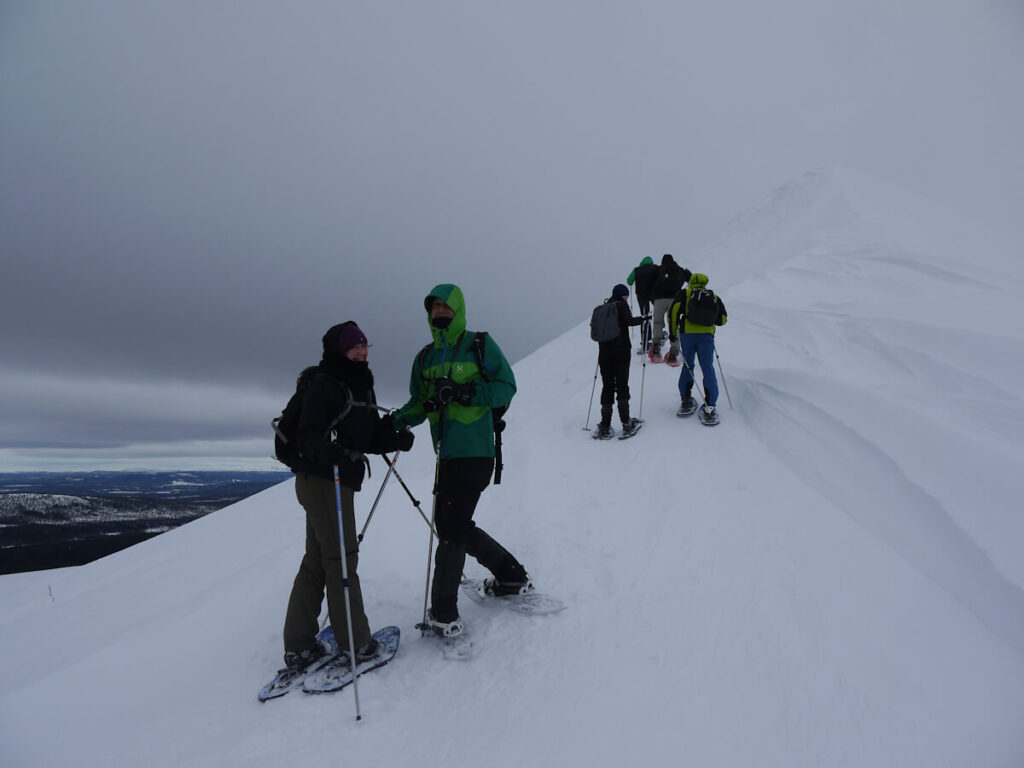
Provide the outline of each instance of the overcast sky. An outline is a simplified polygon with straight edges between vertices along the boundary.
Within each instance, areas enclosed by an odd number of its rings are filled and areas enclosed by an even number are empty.
[[[421,299],[436,282],[457,282],[466,292],[470,328],[489,330],[513,361],[577,324],[642,257],[671,252],[686,266],[690,252],[779,185],[817,166],[845,165],[881,176],[955,206],[1021,238],[1024,197],[1024,11],[1015,0],[848,0],[681,2],[293,2],[5,1],[0,7],[0,469],[112,466],[271,466],[269,423],[292,391],[297,371],[319,359],[321,335],[333,323],[353,318],[367,331],[381,401],[401,405],[413,355],[428,339]]]

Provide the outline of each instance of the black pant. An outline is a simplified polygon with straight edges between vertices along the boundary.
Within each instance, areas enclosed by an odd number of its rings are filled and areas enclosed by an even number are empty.
[[[435,557],[435,565],[431,596],[431,610],[436,620],[448,622],[458,618],[457,598],[466,555],[471,555],[501,581],[522,581],[525,577],[525,571],[520,563],[505,549],[471,520],[480,496],[489,483],[494,466],[494,459],[485,457],[447,459],[440,462],[434,513],[435,525],[439,539]]]
[[[617,398],[619,416],[624,425],[629,419],[629,403],[630,395],[628,382],[631,351],[627,340],[626,344],[601,344],[599,351],[599,366],[602,379],[601,404],[601,423],[606,426],[610,426],[613,404]]]

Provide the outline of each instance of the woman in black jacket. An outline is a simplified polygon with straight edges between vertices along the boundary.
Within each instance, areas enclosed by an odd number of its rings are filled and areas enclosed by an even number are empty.
[[[354,510],[354,493],[360,490],[367,464],[366,454],[411,449],[414,434],[407,430],[396,432],[387,416],[379,417],[373,389],[373,377],[367,364],[367,338],[355,323],[351,321],[331,327],[323,337],[323,357],[305,391],[296,435],[300,456],[294,467],[296,496],[306,512],[306,535],[305,552],[291,590],[284,628],[285,665],[298,670],[321,656],[325,649],[316,641],[319,614],[326,586],[329,617],[340,649],[349,651],[341,561],[337,501],[334,485],[334,466],[338,467],[353,637],[358,662],[372,658],[379,652],[365,614],[357,570],[358,552]]]
[[[617,398],[619,416],[622,424],[624,436],[630,434],[639,426],[638,420],[629,417],[629,403],[630,395],[628,382],[631,352],[628,328],[642,323],[644,316],[633,317],[627,302],[629,294],[628,288],[622,284],[617,284],[614,288],[608,302],[614,302],[618,312],[620,334],[612,340],[599,343],[599,356],[598,361],[602,379],[601,404],[601,419],[595,437],[599,439],[607,439],[613,436],[611,425],[613,404]]]

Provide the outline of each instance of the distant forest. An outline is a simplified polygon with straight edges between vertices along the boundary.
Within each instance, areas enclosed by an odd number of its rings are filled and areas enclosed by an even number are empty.
[[[179,472],[0,473],[0,574],[82,565],[115,552],[215,511],[292,477],[289,472],[196,472]]]

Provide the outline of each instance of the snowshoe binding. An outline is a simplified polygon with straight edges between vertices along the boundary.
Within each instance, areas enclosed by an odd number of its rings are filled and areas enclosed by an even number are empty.
[[[525,595],[534,590],[534,584],[527,573],[524,580],[515,582],[500,581],[496,578],[487,578],[483,580],[480,589],[483,595],[489,597],[499,597]]]

